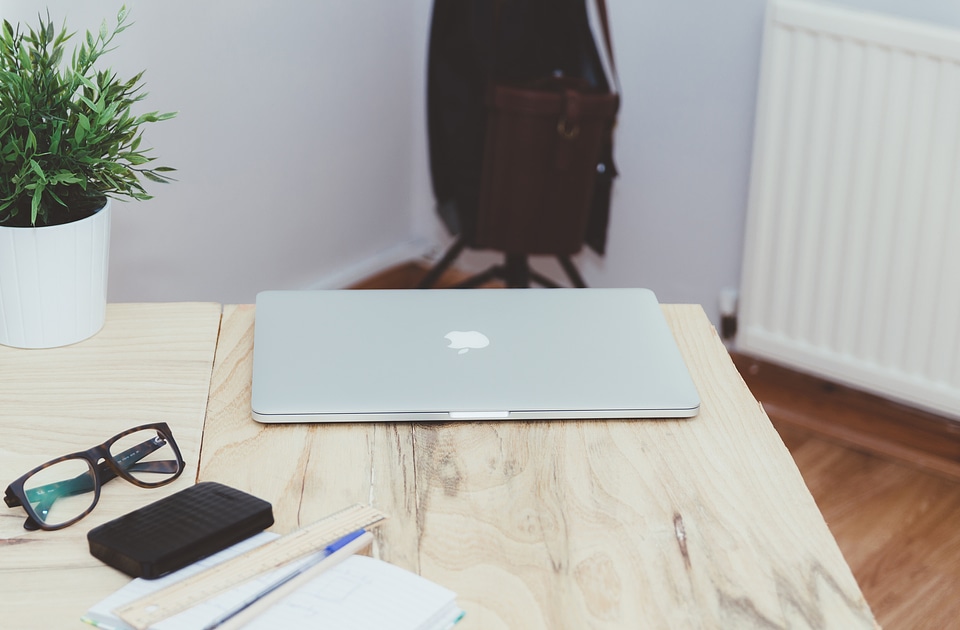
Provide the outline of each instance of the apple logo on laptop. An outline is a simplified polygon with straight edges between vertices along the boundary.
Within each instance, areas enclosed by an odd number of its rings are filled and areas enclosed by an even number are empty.
[[[448,348],[459,349],[458,354],[463,354],[467,352],[471,349],[481,349],[488,346],[490,342],[487,336],[477,331],[452,331],[443,336],[450,342]]]

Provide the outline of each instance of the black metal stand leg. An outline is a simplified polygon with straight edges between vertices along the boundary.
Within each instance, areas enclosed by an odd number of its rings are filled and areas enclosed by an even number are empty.
[[[578,288],[586,288],[586,284],[581,275],[568,256],[557,256],[558,259],[561,265],[574,286]]]
[[[531,269],[530,274],[531,280],[542,286],[546,288],[560,288],[560,285],[551,280],[545,276],[532,270]]]
[[[504,264],[495,266],[456,285],[457,288],[474,288],[496,279],[503,279],[509,288],[527,288],[533,282],[548,288],[558,288],[560,285],[531,269],[526,254],[506,254]],[[466,239],[462,235],[452,245],[437,264],[432,267],[418,284],[417,288],[426,289],[431,288],[450,267],[467,245]],[[586,283],[568,256],[556,256],[574,287],[585,288]]]
[[[447,251],[438,263],[430,269],[417,286],[417,288],[424,289],[431,288],[460,254],[466,246],[466,238],[461,235]]]
[[[505,279],[509,288],[525,288],[529,287],[530,279],[530,271],[526,255],[510,254],[506,254]]]

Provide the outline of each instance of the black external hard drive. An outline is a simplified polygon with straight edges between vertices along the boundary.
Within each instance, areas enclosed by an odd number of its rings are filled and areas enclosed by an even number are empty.
[[[91,555],[131,576],[153,579],[184,567],[253,535],[272,525],[274,521],[270,503],[239,490],[214,482],[202,482],[90,530],[87,536]]]

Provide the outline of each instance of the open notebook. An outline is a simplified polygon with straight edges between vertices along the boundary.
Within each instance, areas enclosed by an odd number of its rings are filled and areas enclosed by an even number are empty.
[[[347,630],[376,628],[384,630],[449,630],[463,615],[453,592],[402,568],[365,556],[354,555],[328,570],[260,615],[244,628],[255,630],[271,630],[278,628],[326,627]],[[111,612],[115,609],[275,538],[275,533],[263,532],[186,568],[155,580],[136,579],[92,607],[82,619],[89,624],[109,630],[133,630]],[[157,630],[199,630],[242,602],[274,579],[273,571],[152,626]],[[289,571],[292,566],[281,569],[277,573]]]

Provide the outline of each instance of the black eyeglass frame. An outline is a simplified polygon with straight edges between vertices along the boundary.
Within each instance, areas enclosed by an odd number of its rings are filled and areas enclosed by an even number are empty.
[[[28,516],[24,524],[24,529],[52,531],[67,527],[77,522],[93,511],[99,501],[101,486],[118,476],[139,487],[154,488],[169,484],[178,478],[183,472],[185,464],[179,448],[167,423],[162,422],[141,425],[129,429],[110,438],[103,443],[87,450],[68,454],[41,464],[12,482],[5,490],[4,502],[9,508],[22,507]],[[31,476],[44,469],[71,459],[81,459],[87,461],[94,474],[93,488],[74,488],[74,493],[81,491],[94,491],[94,498],[88,508],[77,516],[62,523],[48,525],[36,513],[24,489],[24,484]],[[135,477],[128,472],[144,457],[167,444],[171,447],[176,457],[176,470],[158,482],[144,481]],[[157,445],[154,438],[137,445],[115,456],[111,455],[110,448],[117,441],[131,434],[147,430],[156,430],[163,443]],[[156,472],[169,472],[163,469],[165,464],[174,463],[173,460],[146,462],[140,470],[152,470]],[[81,482],[85,474],[73,479],[46,485],[57,485]]]

